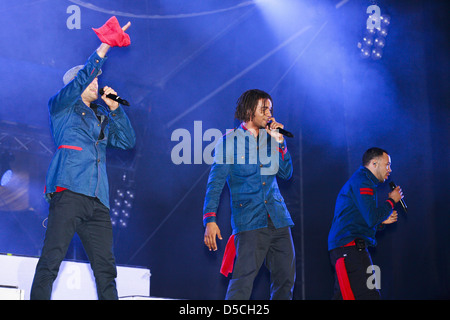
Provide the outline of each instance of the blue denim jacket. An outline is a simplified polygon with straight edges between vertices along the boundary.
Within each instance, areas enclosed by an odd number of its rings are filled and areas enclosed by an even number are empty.
[[[252,230],[267,227],[269,214],[276,228],[294,225],[279,189],[276,178],[289,179],[292,175],[292,160],[284,142],[279,144],[261,128],[258,141],[242,125],[230,134],[225,135],[216,146],[214,162],[210,170],[203,210],[203,224],[216,221],[216,214],[220,198],[225,183],[226,181],[230,189],[231,213],[231,222],[233,234],[243,231]]]
[[[381,223],[388,218],[392,212],[395,203],[392,199],[388,199],[379,205],[377,199],[377,187],[379,182],[369,169],[361,166],[352,176],[342,188],[337,198],[335,208],[334,216],[328,238],[328,249],[330,250],[347,244],[356,238],[364,239],[370,246],[376,246],[377,243],[375,237],[377,229],[381,227]]]
[[[91,104],[94,109],[85,105],[81,99],[81,94],[96,77],[106,58],[100,58],[95,51],[87,61],[83,69],[79,71],[76,77],[49,100],[49,110],[52,135],[57,148],[47,172],[45,192],[47,201],[51,193],[55,192],[57,187],[66,188],[74,192],[97,198],[109,209],[109,191],[106,167],[106,146],[124,149],[134,148],[135,142],[135,133],[127,116],[121,106],[112,111],[107,107]],[[103,139],[99,135],[103,124],[105,125]]]

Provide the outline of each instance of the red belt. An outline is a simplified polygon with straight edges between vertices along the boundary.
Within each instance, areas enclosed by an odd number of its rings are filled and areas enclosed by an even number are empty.
[[[354,240],[345,245],[343,247],[353,246],[357,245],[356,244]]]

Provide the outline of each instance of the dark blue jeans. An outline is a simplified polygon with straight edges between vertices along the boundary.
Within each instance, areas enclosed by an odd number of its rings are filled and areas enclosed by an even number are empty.
[[[335,269],[335,282],[333,300],[342,300],[343,298],[337,273],[336,266],[336,261],[341,258],[344,258],[345,269],[351,290],[356,300],[377,300],[381,299],[380,291],[376,289],[370,289],[367,284],[368,278],[372,275],[367,273],[368,268],[372,266],[372,262],[370,254],[367,248],[360,250],[355,246],[342,247],[336,248],[330,251],[330,259],[332,264]],[[344,270],[339,271],[343,272]]]
[[[254,280],[258,273],[264,261],[266,266],[270,272],[270,298],[273,300],[288,300],[292,299],[296,271],[295,262],[295,253],[290,228],[287,227],[276,229],[269,217],[269,223],[267,228],[240,232],[235,235],[236,257],[232,278],[229,283],[226,296],[226,300],[248,300],[251,296]]]
[[[76,232],[80,238],[89,260],[94,274],[99,300],[114,300],[118,299],[115,279],[117,275],[115,260],[112,247],[113,241],[112,226],[108,208],[97,199],[66,190],[54,194],[50,202],[48,221],[42,253],[37,265],[30,295],[31,300],[49,300],[51,296],[53,283],[58,274],[61,263],[65,257],[68,248],[73,237]]]

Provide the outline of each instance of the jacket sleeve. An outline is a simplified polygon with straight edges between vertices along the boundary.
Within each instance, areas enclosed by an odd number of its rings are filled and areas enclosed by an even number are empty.
[[[103,64],[107,58],[100,58],[95,50],[94,52],[88,59],[86,63],[83,68],[78,71],[77,76],[70,82],[59,91],[55,96],[51,97],[48,104],[49,108],[50,115],[53,115],[59,112],[68,107],[80,98],[81,95],[84,91],[95,78],[100,70]]]
[[[276,176],[282,179],[287,180],[291,178],[293,171],[293,166],[291,156],[288,150],[286,145],[286,141],[283,141],[283,143],[280,143],[278,148],[279,154],[279,169]]]
[[[352,185],[353,193],[356,199],[355,203],[359,211],[370,228],[372,228],[378,225],[389,217],[393,209],[393,205],[389,199],[387,200],[378,207],[377,204],[376,192],[377,192],[373,183],[366,179],[361,181],[355,181]]]
[[[220,199],[221,194],[227,178],[229,174],[230,166],[227,162],[222,152],[217,152],[218,148],[224,148],[223,138],[218,144],[215,149],[215,154],[214,161],[211,167],[206,188],[206,193],[204,202],[203,213],[203,224],[205,227],[208,222],[216,222],[216,214]]]
[[[121,106],[119,106],[116,110],[109,112],[109,125],[108,146],[123,149],[130,149],[134,147],[136,142],[136,137],[135,132],[131,124],[129,119]]]

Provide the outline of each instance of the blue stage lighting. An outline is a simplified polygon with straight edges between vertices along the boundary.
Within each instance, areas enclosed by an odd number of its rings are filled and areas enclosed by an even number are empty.
[[[12,177],[12,170],[6,170],[2,175],[0,184],[2,185],[0,186],[4,186],[8,184]]]
[[[115,193],[113,198],[113,202],[111,208],[111,222],[114,227],[126,228],[128,226],[128,222],[130,218],[132,208],[135,195],[133,190],[130,186],[130,182],[126,172],[122,175],[121,183],[123,186],[122,188],[118,188]]]
[[[13,172],[10,166],[10,162],[14,159],[13,155],[10,153],[3,152],[1,155],[0,176],[0,184],[1,186],[5,186],[9,183],[12,178],[13,174]]]

